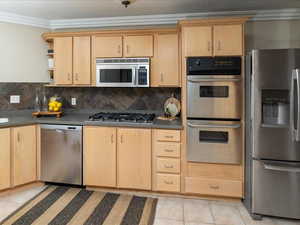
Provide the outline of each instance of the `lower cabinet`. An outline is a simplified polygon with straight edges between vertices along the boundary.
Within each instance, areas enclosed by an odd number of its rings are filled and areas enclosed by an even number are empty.
[[[118,156],[117,172],[118,176],[118,187],[123,188],[127,188],[149,190],[151,189],[151,129],[141,129],[123,128],[119,128],[118,131],[118,146],[117,150]]]
[[[0,152],[0,190],[6,189],[10,187],[11,185],[11,178],[10,180],[11,175],[10,171],[11,167],[11,163],[10,157],[11,159],[10,140],[10,129],[8,128],[4,129],[0,129],[0,141],[1,145]]]
[[[116,135],[116,128],[102,127],[84,127],[84,133],[83,131],[84,139],[84,177],[84,185],[92,186],[96,186],[115,187],[116,185]]]
[[[37,177],[37,156],[36,133],[36,126],[26,126],[22,127],[11,128],[12,134],[12,163],[13,161],[12,172],[13,186],[16,186],[36,181]]]

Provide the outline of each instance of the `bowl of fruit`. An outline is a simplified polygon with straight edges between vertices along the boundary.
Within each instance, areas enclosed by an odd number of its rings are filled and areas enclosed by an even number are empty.
[[[60,98],[56,96],[52,97],[51,97],[48,104],[48,108],[50,112],[61,112],[62,106],[62,102]]]

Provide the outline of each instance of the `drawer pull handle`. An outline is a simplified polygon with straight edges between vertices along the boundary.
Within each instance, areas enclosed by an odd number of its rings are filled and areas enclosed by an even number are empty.
[[[175,184],[171,181],[166,181],[165,179],[164,183],[168,185],[172,185]]]
[[[164,167],[168,169],[171,169],[175,167],[172,165],[165,165]]]
[[[168,135],[166,136],[164,137],[166,138],[173,138],[173,136]]]
[[[219,186],[217,185],[210,185],[208,186],[212,189],[216,189],[215,190],[219,189]]]
[[[165,149],[165,152],[174,152],[174,150],[169,149]]]

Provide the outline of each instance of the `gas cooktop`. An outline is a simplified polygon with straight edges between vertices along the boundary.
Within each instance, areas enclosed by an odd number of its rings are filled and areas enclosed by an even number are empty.
[[[104,112],[100,112],[88,117],[90,121],[96,121],[113,122],[117,122],[144,123],[152,123],[155,117],[155,114],[145,113],[114,113]]]

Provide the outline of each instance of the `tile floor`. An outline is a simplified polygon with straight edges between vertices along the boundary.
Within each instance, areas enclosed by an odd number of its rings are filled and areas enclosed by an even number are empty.
[[[300,225],[300,221],[278,219],[266,217],[261,221],[253,221],[246,210],[241,203],[235,202],[212,201],[206,200],[162,197],[158,197],[159,199],[157,207],[157,211],[154,225]],[[32,198],[45,188],[43,187],[36,187],[31,189],[6,196],[0,196],[0,222],[7,216],[22,205],[24,203]]]

